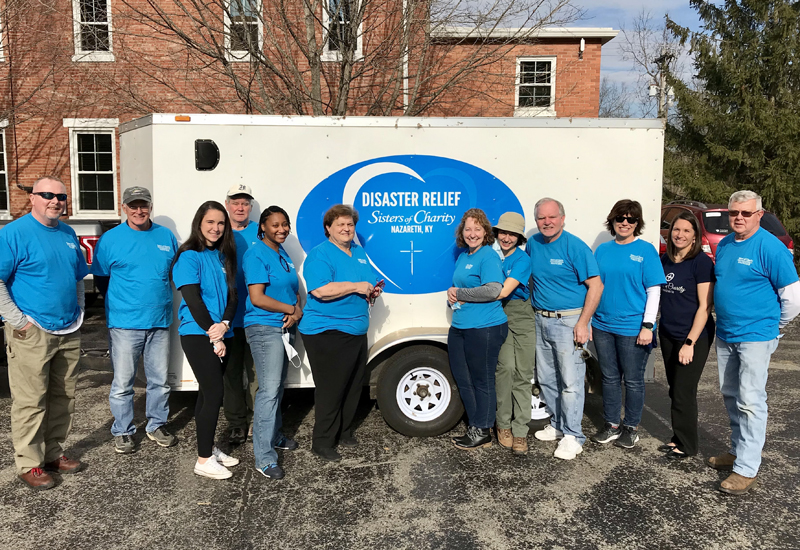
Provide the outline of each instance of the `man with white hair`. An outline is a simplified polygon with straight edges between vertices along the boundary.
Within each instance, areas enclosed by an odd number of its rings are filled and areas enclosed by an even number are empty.
[[[755,486],[766,434],[767,412],[766,385],[770,358],[778,346],[781,331],[800,311],[800,285],[790,252],[776,237],[759,227],[763,212],[761,197],[752,191],[739,191],[730,196],[728,216],[732,232],[721,240],[717,248],[715,271],[717,280],[714,292],[717,326],[716,348],[721,392],[730,418],[731,432],[731,451],[707,459],[707,465],[718,470],[733,470],[720,485],[720,491],[731,494],[743,494]]]
[[[54,487],[54,480],[47,471],[68,474],[82,470],[83,463],[63,456],[64,445],[72,425],[80,348],[80,330],[84,317],[84,278],[88,272],[75,232],[58,220],[65,210],[67,197],[65,185],[57,177],[47,176],[35,181],[30,198],[32,212],[12,222],[0,231],[0,312],[5,322],[5,335],[7,344],[9,386],[12,399],[10,419],[17,474],[22,481],[37,491]]]

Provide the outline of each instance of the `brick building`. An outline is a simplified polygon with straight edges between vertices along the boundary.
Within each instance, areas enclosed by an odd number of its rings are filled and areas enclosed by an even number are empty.
[[[29,211],[28,188],[39,175],[55,174],[68,184],[68,216],[73,219],[118,219],[122,183],[118,171],[118,124],[151,112],[398,116],[529,116],[594,117],[598,116],[601,48],[618,33],[608,28],[572,28],[495,29],[490,32],[431,22],[422,0],[364,0],[364,19],[351,19],[347,2],[328,0],[332,9],[302,10],[309,3],[274,0],[217,0],[200,4],[138,0],[7,0],[0,16],[0,86],[2,90],[0,112],[0,219],[13,219]],[[197,11],[177,10],[176,6],[196,6]]]

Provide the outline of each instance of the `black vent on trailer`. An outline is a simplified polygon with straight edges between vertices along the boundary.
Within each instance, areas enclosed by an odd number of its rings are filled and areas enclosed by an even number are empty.
[[[212,139],[199,139],[195,141],[195,158],[196,170],[201,171],[209,171],[215,169],[219,162],[219,149]]]

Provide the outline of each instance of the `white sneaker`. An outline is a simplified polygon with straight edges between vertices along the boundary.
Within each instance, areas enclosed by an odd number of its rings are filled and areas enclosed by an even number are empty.
[[[563,438],[563,433],[557,429],[553,428],[551,424],[548,424],[545,428],[534,433],[534,437],[539,440],[544,441],[552,441]]]
[[[218,463],[214,456],[211,456],[206,462],[202,464],[198,461],[194,467],[194,473],[201,476],[216,479],[226,479],[232,477],[232,473],[222,465]]]
[[[212,450],[212,456],[215,458],[217,462],[226,467],[230,467],[238,465],[240,461],[236,458],[228,455],[221,451],[218,447],[214,446]]]
[[[572,460],[579,454],[582,452],[582,445],[579,444],[574,436],[566,434],[560,442],[553,456],[560,459],[567,460]]]

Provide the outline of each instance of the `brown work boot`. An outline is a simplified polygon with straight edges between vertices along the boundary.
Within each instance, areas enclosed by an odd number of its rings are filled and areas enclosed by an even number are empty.
[[[706,464],[713,469],[727,471],[732,470],[733,465],[736,457],[728,452],[712,457],[711,457],[706,460]]]
[[[44,490],[52,488],[54,485],[54,481],[52,477],[41,468],[33,468],[29,471],[18,476],[19,478],[30,487],[35,490]]]
[[[501,447],[508,449],[512,448],[513,439],[511,429],[499,429],[499,427],[496,431],[497,439]]]
[[[757,477],[748,478],[734,472],[732,472],[726,479],[721,482],[719,489],[722,492],[735,495],[740,495],[747,492],[756,485]]]
[[[519,455],[523,455],[527,454],[528,450],[527,437],[513,437],[512,449],[515,454]]]
[[[62,456],[55,460],[44,465],[44,469],[50,471],[62,474],[68,474],[75,473],[84,468],[84,464],[77,460],[72,460],[62,455]]]

